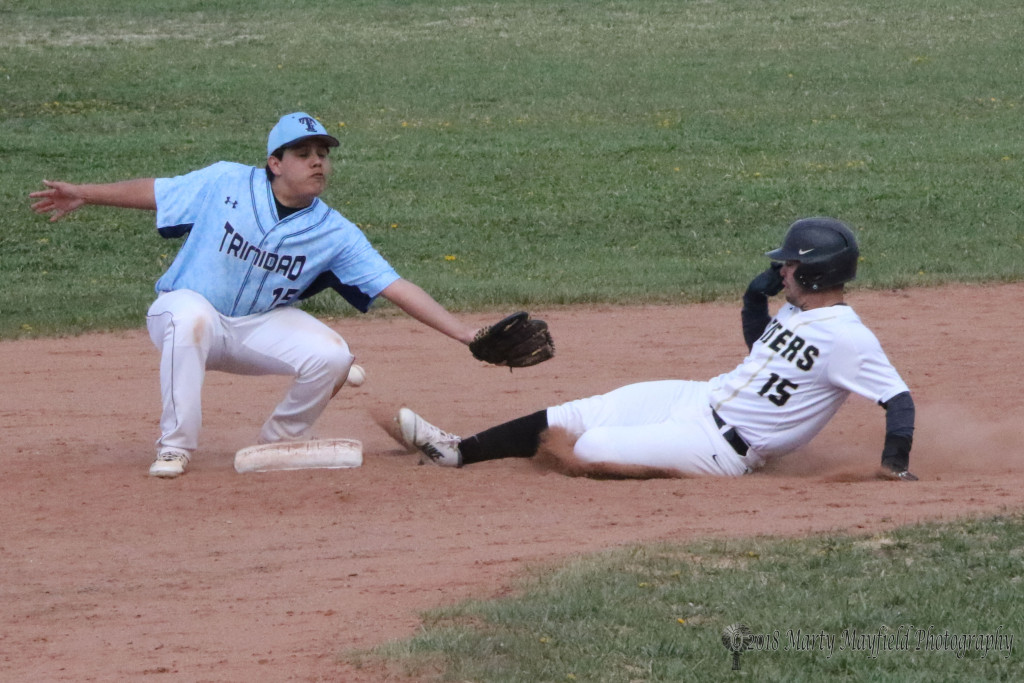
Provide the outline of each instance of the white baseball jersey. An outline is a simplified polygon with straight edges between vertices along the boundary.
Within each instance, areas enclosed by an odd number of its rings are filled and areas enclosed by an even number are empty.
[[[155,284],[159,293],[185,289],[199,293],[222,314],[234,317],[259,313],[298,301],[309,289],[335,288],[353,307],[365,312],[380,292],[400,277],[355,225],[318,199],[307,207],[280,220],[265,170],[232,162],[220,162],[182,176],[156,179],[157,228],[165,238],[189,236],[169,269]]]
[[[745,360],[734,370],[709,381],[711,405],[726,423],[734,427],[756,455],[765,458],[790,452],[808,443],[829,421],[852,391],[876,402],[884,402],[909,389],[884,353],[877,339],[850,306],[838,305],[804,311],[788,303],[781,307]]]

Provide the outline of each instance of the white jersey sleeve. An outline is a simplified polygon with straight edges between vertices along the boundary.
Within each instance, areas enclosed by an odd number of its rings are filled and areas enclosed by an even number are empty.
[[[864,324],[847,325],[843,334],[837,337],[834,351],[828,365],[829,380],[836,386],[865,397],[877,403],[884,403],[896,395],[909,390],[888,359],[875,335]]]
[[[908,389],[883,352],[876,338],[849,306],[842,305],[803,311],[787,303],[781,308],[743,362],[734,370],[709,380],[711,404],[725,422],[733,426],[759,456],[768,457],[787,453],[809,442],[831,419],[852,391],[875,401],[884,401]]]

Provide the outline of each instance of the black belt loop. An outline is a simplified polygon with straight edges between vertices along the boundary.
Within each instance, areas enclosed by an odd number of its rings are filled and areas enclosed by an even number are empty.
[[[733,427],[730,427],[726,430],[721,432],[725,439],[739,456],[745,456],[749,448],[748,444],[742,439]],[[727,424],[712,407],[712,415],[717,427],[721,430]]]

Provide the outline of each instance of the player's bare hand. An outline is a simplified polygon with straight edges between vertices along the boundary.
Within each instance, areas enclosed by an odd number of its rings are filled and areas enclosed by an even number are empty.
[[[43,183],[48,189],[30,193],[28,197],[40,200],[32,204],[32,210],[37,213],[42,214],[52,213],[50,220],[52,222],[56,221],[85,204],[85,199],[78,194],[76,185],[64,182],[43,180]]]
[[[894,470],[883,466],[877,472],[878,478],[882,479],[898,481],[918,481],[918,477],[907,470]]]

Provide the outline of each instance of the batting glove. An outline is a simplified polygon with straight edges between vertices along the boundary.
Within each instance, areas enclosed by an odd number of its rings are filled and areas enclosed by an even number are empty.
[[[753,279],[748,286],[748,292],[762,294],[768,296],[773,296],[781,291],[783,287],[783,279],[780,272],[783,263],[773,262],[770,267]]]

